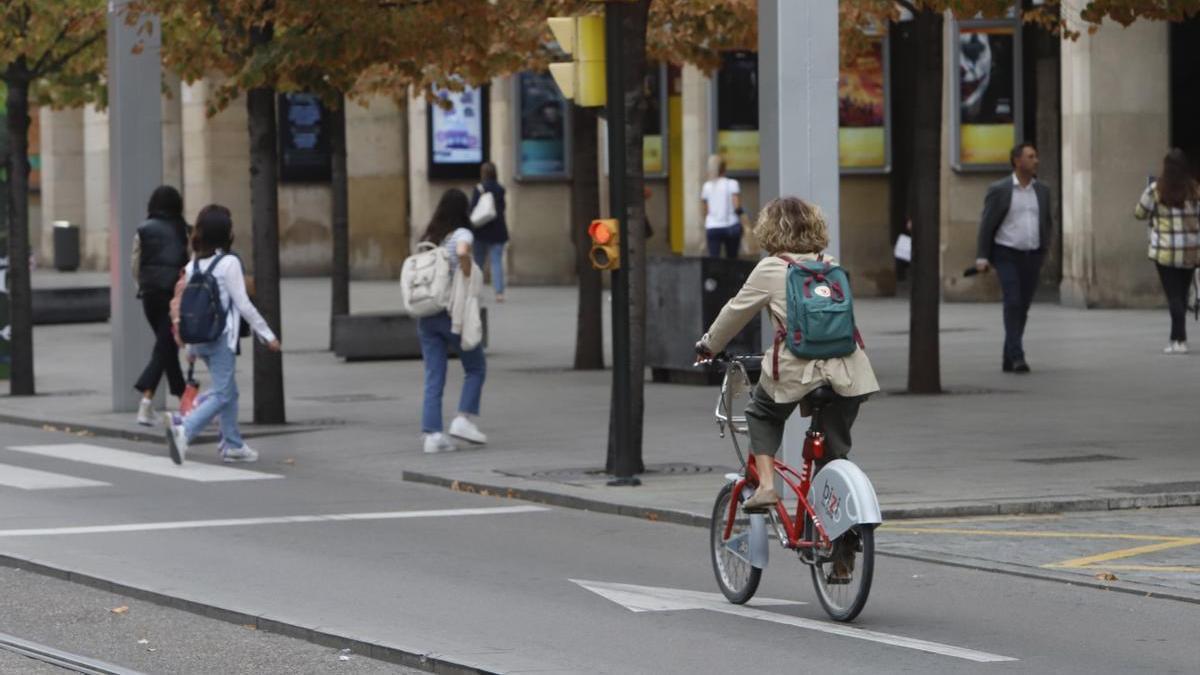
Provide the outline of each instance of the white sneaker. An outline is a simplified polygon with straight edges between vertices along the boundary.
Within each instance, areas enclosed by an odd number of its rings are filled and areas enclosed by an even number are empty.
[[[1174,350],[1176,354],[1187,354],[1189,351],[1188,346],[1186,342],[1179,341],[1174,343]]]
[[[185,430],[182,423],[182,419],[177,413],[165,412],[164,417],[164,424],[169,451],[171,459],[178,465],[182,465],[186,456],[189,446]]]
[[[154,426],[154,420],[153,401],[144,398],[140,401],[136,420],[139,425],[150,427]]]
[[[226,445],[222,446],[221,457],[223,462],[230,463],[256,462],[259,458],[259,453],[245,444],[240,448],[231,448]]]
[[[477,445],[482,445],[487,443],[487,436],[481,432],[473,422],[463,415],[458,415],[452,422],[449,429],[449,434],[458,439]]]
[[[456,451],[458,449],[450,439],[440,432],[438,432],[424,435],[424,452],[427,454],[432,454]]]

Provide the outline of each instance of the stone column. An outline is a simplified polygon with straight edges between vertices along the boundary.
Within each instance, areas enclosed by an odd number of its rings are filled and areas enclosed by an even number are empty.
[[[249,141],[245,100],[240,97],[231,102],[226,109],[212,117],[208,116],[207,109],[217,83],[206,79],[181,87],[183,167],[183,194],[189,222],[193,221],[200,208],[211,203],[219,203],[230,208],[234,222],[235,243],[234,248],[249,271],[253,269],[250,202]]]
[[[713,83],[707,74],[693,66],[683,66],[683,98],[682,167],[672,167],[672,171],[682,170],[684,254],[690,256],[702,255],[705,244],[704,225],[700,202],[700,191],[706,178],[706,158],[711,154],[712,96]]]
[[[1161,304],[1163,295],[1152,263],[1146,259],[1147,228],[1133,220],[1132,212],[1149,174],[1157,174],[1169,142],[1169,83],[1168,24],[1160,22],[1139,21],[1127,28],[1108,23],[1095,34],[1062,43],[1063,282],[1060,289],[1063,303],[1079,307],[1143,307]]]
[[[85,211],[82,224],[81,239],[83,266],[88,269],[105,270],[109,269],[110,192],[109,121],[107,111],[101,111],[89,106],[83,110],[83,170],[85,178]]]
[[[371,99],[365,104],[349,103],[346,111],[347,129],[347,160],[349,179],[350,221],[350,264],[352,278],[397,278],[402,264],[409,251],[408,184],[408,160],[405,133],[405,111],[390,97],[379,96]]]
[[[173,186],[182,193],[184,181],[183,162],[183,136],[182,113],[182,85],[179,75],[172,73],[164,73],[163,81],[166,92],[162,100],[163,184]],[[185,203],[185,210],[191,210],[192,205]],[[188,216],[185,212],[185,216],[190,222],[193,216]]]
[[[408,161],[410,184],[409,196],[411,225],[409,236],[410,245],[415,246],[416,241],[421,235],[433,212],[438,196],[434,194],[434,188],[430,183],[428,174],[427,157],[429,140],[427,136],[427,102],[419,92],[414,92],[415,95],[409,98],[407,108],[408,136]]]
[[[40,242],[36,247],[40,255],[39,265],[50,266],[53,254],[53,221],[65,220],[82,226],[86,218],[84,158],[83,109],[78,108],[56,111],[44,106],[40,111],[42,172],[42,216]]]

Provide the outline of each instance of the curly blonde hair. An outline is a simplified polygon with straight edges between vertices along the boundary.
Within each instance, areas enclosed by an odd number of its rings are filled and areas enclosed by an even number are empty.
[[[829,245],[829,234],[827,224],[819,207],[796,197],[781,197],[770,201],[761,210],[753,229],[753,233],[759,244],[771,255],[782,253],[820,253]]]

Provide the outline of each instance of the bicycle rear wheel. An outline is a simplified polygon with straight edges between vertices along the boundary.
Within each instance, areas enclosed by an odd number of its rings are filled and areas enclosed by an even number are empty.
[[[873,578],[874,554],[874,526],[856,526],[836,540],[829,555],[819,555],[811,567],[812,579],[819,601],[830,617],[839,622],[848,622],[856,618],[866,604]],[[836,577],[834,573],[839,559],[850,566],[848,579]]]
[[[711,558],[715,577],[722,592],[729,601],[735,604],[744,604],[754,595],[760,582],[762,570],[752,566],[750,560],[750,516],[741,510],[740,499],[735,516],[734,526],[727,541],[723,536],[729,513],[730,499],[734,498],[732,484],[727,484],[720,491],[715,502],[710,528],[710,538]]]

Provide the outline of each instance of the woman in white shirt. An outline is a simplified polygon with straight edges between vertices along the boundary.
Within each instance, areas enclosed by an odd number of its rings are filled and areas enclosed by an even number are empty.
[[[169,412],[165,414],[167,440],[172,460],[177,464],[183,463],[190,444],[214,418],[219,418],[222,441],[218,449],[224,462],[254,462],[259,454],[244,443],[238,427],[238,391],[236,379],[236,351],[240,321],[243,317],[258,337],[275,353],[281,350],[280,341],[247,296],[241,261],[237,256],[229,253],[233,240],[233,225],[230,210],[223,206],[213,204],[201,210],[195,223],[192,241],[193,256],[185,274],[190,279],[197,273],[211,273],[219,287],[221,307],[225,309],[224,333],[212,342],[188,345],[190,355],[205,360],[212,380],[208,396],[185,417]]]
[[[719,155],[711,155],[708,161],[708,172],[711,179],[704,183],[701,195],[709,257],[720,257],[722,246],[725,250],[725,258],[736,259],[739,254],[742,236],[741,216],[743,212],[740,202],[740,188],[737,181],[726,176],[726,163]]]
[[[462,350],[462,336],[452,331],[452,318],[447,310],[430,316],[418,318],[417,325],[425,369],[424,398],[422,414],[422,425],[424,452],[431,453],[454,451],[457,447],[444,432],[442,404],[448,365],[448,352],[453,349],[458,351],[465,375],[457,414],[448,428],[448,435],[476,446],[485,444],[488,438],[477,427],[473,420],[480,412],[482,389],[486,374],[485,356],[481,345],[469,350]],[[474,270],[471,251],[474,240],[469,217],[469,199],[463,191],[451,188],[443,194],[421,240],[444,246],[449,256],[451,281],[459,268],[468,279]]]

